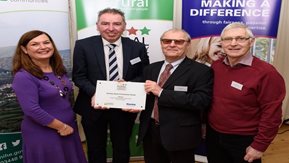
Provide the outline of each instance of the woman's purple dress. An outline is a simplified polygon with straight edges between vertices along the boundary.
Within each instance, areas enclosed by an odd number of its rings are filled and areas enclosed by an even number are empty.
[[[48,77],[49,80],[39,79],[24,70],[21,70],[15,74],[12,86],[16,94],[19,103],[24,113],[21,129],[23,141],[23,159],[24,163],[87,163],[83,150],[79,135],[78,133],[76,119],[69,100],[69,94],[62,98],[59,93],[59,89],[63,90],[65,86],[69,89],[63,93],[72,93],[72,84],[66,76],[64,76],[60,79],[52,73],[47,73],[43,74]],[[52,129],[46,126],[55,118],[73,127],[74,131],[72,135],[66,136],[60,136],[55,129]],[[54,81],[54,85],[50,83]]]

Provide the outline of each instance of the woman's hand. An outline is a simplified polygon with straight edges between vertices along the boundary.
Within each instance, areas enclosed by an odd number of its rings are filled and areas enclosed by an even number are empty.
[[[63,124],[63,126],[59,131],[58,129],[58,133],[62,136],[66,136],[71,135],[74,131],[74,129],[70,126],[66,124]]]

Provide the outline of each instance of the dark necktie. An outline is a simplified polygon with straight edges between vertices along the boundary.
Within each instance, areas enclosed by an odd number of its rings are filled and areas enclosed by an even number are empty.
[[[109,49],[109,79],[110,81],[119,80],[119,76],[118,69],[117,60],[115,52],[115,49],[116,45],[114,44],[110,44],[108,45]]]
[[[170,71],[173,67],[171,64],[167,64],[164,71],[161,73],[158,84],[161,87],[163,87],[164,84],[167,80],[171,74]],[[153,117],[157,123],[158,121],[159,123],[159,115],[158,102],[158,98],[156,95],[153,109],[154,116]]]

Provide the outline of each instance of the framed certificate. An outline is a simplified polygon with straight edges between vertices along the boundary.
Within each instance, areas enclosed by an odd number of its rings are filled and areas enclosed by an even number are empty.
[[[145,110],[146,94],[144,87],[144,83],[134,82],[126,82],[110,81],[98,80],[96,84],[95,103],[96,106],[101,106],[111,108],[123,108],[136,109]]]

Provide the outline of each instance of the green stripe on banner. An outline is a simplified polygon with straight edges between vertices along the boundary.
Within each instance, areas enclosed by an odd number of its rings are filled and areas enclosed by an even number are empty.
[[[129,19],[147,19],[166,20],[172,20],[173,18],[172,12],[173,10],[173,1],[171,0],[144,0],[148,2],[140,3],[139,3],[141,7],[137,7],[137,5],[136,4],[132,5],[133,4],[129,5],[128,2],[127,3],[125,7],[123,5],[121,9],[126,13],[126,18]],[[129,0],[127,0],[125,1],[129,1]],[[132,1],[134,0],[130,0],[130,1]]]
[[[77,24],[77,28],[80,29],[85,28],[87,26],[87,22],[85,18],[83,3],[82,1],[78,1],[74,2],[76,3],[76,9],[77,13],[76,16]]]
[[[126,20],[145,20],[149,19],[162,20],[173,20],[173,13],[172,15],[173,7],[173,0],[96,0],[92,1],[78,0],[76,3],[77,28],[78,30],[94,25],[97,19],[98,11],[99,11],[107,7],[116,8],[121,9],[125,14]]]

